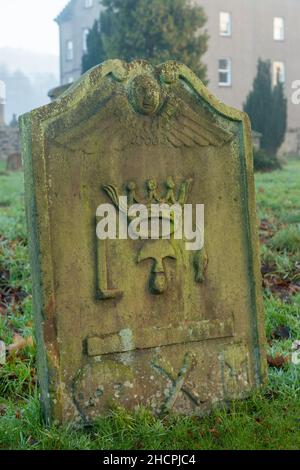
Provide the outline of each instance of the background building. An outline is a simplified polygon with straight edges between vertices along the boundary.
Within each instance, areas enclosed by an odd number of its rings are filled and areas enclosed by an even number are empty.
[[[300,79],[300,64],[298,48],[300,44],[300,0],[191,0],[203,6],[208,19],[206,27],[210,36],[209,43],[209,49],[204,59],[208,66],[209,89],[224,102],[238,108],[242,108],[253,83],[259,58],[270,60],[272,64],[273,82],[280,78],[285,84],[286,93],[288,100],[288,131],[280,153],[295,153],[300,154],[300,105],[292,104],[292,82]],[[81,74],[81,59],[86,47],[86,39],[89,29],[100,15],[101,7],[98,0],[71,0],[56,19],[60,30],[61,84],[67,84],[79,78]]]
[[[2,126],[5,124],[4,113],[4,109],[6,98],[6,88],[5,84],[1,79],[0,81],[0,126]]]
[[[99,4],[99,0],[70,0],[69,2],[56,19],[59,26],[60,36],[60,75],[61,85],[71,83],[79,78],[81,74],[81,62],[82,56],[86,50],[86,40],[89,30],[93,25],[95,20],[99,18],[101,9],[101,5]]]

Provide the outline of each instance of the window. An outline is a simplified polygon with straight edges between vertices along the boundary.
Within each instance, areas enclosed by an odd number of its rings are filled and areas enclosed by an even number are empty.
[[[282,62],[277,61],[273,62],[273,84],[274,86],[279,83],[277,82],[285,83],[285,64]]]
[[[89,30],[88,28],[84,28],[83,31],[83,42],[82,47],[84,52],[88,51],[87,50],[87,38],[89,34]]]
[[[67,46],[66,57],[67,61],[72,61],[74,57],[74,52],[73,41],[69,40],[67,42]]]
[[[68,79],[68,84],[72,84],[74,82],[74,78],[71,76],[69,76]]]
[[[274,40],[279,41],[283,41],[285,38],[285,29],[284,18],[280,17],[276,17],[274,18],[273,27],[273,36]]]
[[[85,8],[91,8],[93,5],[93,0],[84,0],[84,4]]]
[[[227,12],[220,12],[220,35],[223,36],[231,36],[231,14]]]
[[[219,75],[219,86],[231,86],[231,60],[229,59],[220,59],[219,62],[219,71],[218,69]]]

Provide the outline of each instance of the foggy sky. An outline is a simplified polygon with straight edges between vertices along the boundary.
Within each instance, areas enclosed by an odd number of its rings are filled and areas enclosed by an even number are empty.
[[[53,20],[68,2],[68,0],[0,0],[0,47],[9,47],[25,49],[36,52],[48,53],[57,55],[59,54],[58,27]]]

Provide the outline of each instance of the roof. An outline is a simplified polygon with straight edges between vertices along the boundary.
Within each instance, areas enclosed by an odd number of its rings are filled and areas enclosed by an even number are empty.
[[[58,23],[62,23],[71,19],[73,6],[75,0],[70,0],[66,5],[64,8],[58,15],[55,19],[56,22]]]

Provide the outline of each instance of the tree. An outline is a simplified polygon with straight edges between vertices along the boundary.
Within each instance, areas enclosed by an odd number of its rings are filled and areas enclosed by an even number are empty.
[[[262,134],[261,147],[267,154],[275,156],[284,139],[287,123],[287,101],[284,95],[284,86],[277,76],[277,85],[272,89],[271,65],[269,61],[265,61],[259,60],[257,70],[257,74],[254,80],[253,87],[247,98],[244,108],[245,112],[249,115],[252,123],[252,128]]]
[[[262,134],[261,146],[264,150],[268,148],[269,132],[268,125],[272,110],[272,90],[271,71],[270,62],[259,60],[257,68],[257,74],[254,80],[252,91],[248,95],[244,109],[249,116],[254,130]]]
[[[136,59],[146,59],[155,65],[168,60],[177,60],[186,64],[205,82],[206,76],[206,67],[201,63],[201,59],[207,48],[208,37],[207,32],[202,29],[207,21],[202,7],[193,5],[187,0],[102,0],[102,5],[106,8],[101,14],[100,19],[91,31],[87,41],[87,53],[83,56],[82,69],[83,73],[103,59],[118,58],[128,61]]]
[[[94,23],[94,24],[87,37],[87,52],[83,55],[82,60],[82,71],[83,73],[88,70],[95,65],[99,64],[105,60],[106,56],[103,45],[102,39],[102,35],[100,34],[100,30],[101,26],[97,20]]]
[[[282,143],[283,143],[287,127],[287,100],[284,94],[284,87],[282,82],[278,81],[276,86],[274,88],[273,92],[272,111],[270,123],[270,140],[269,145],[270,151],[276,154]]]

